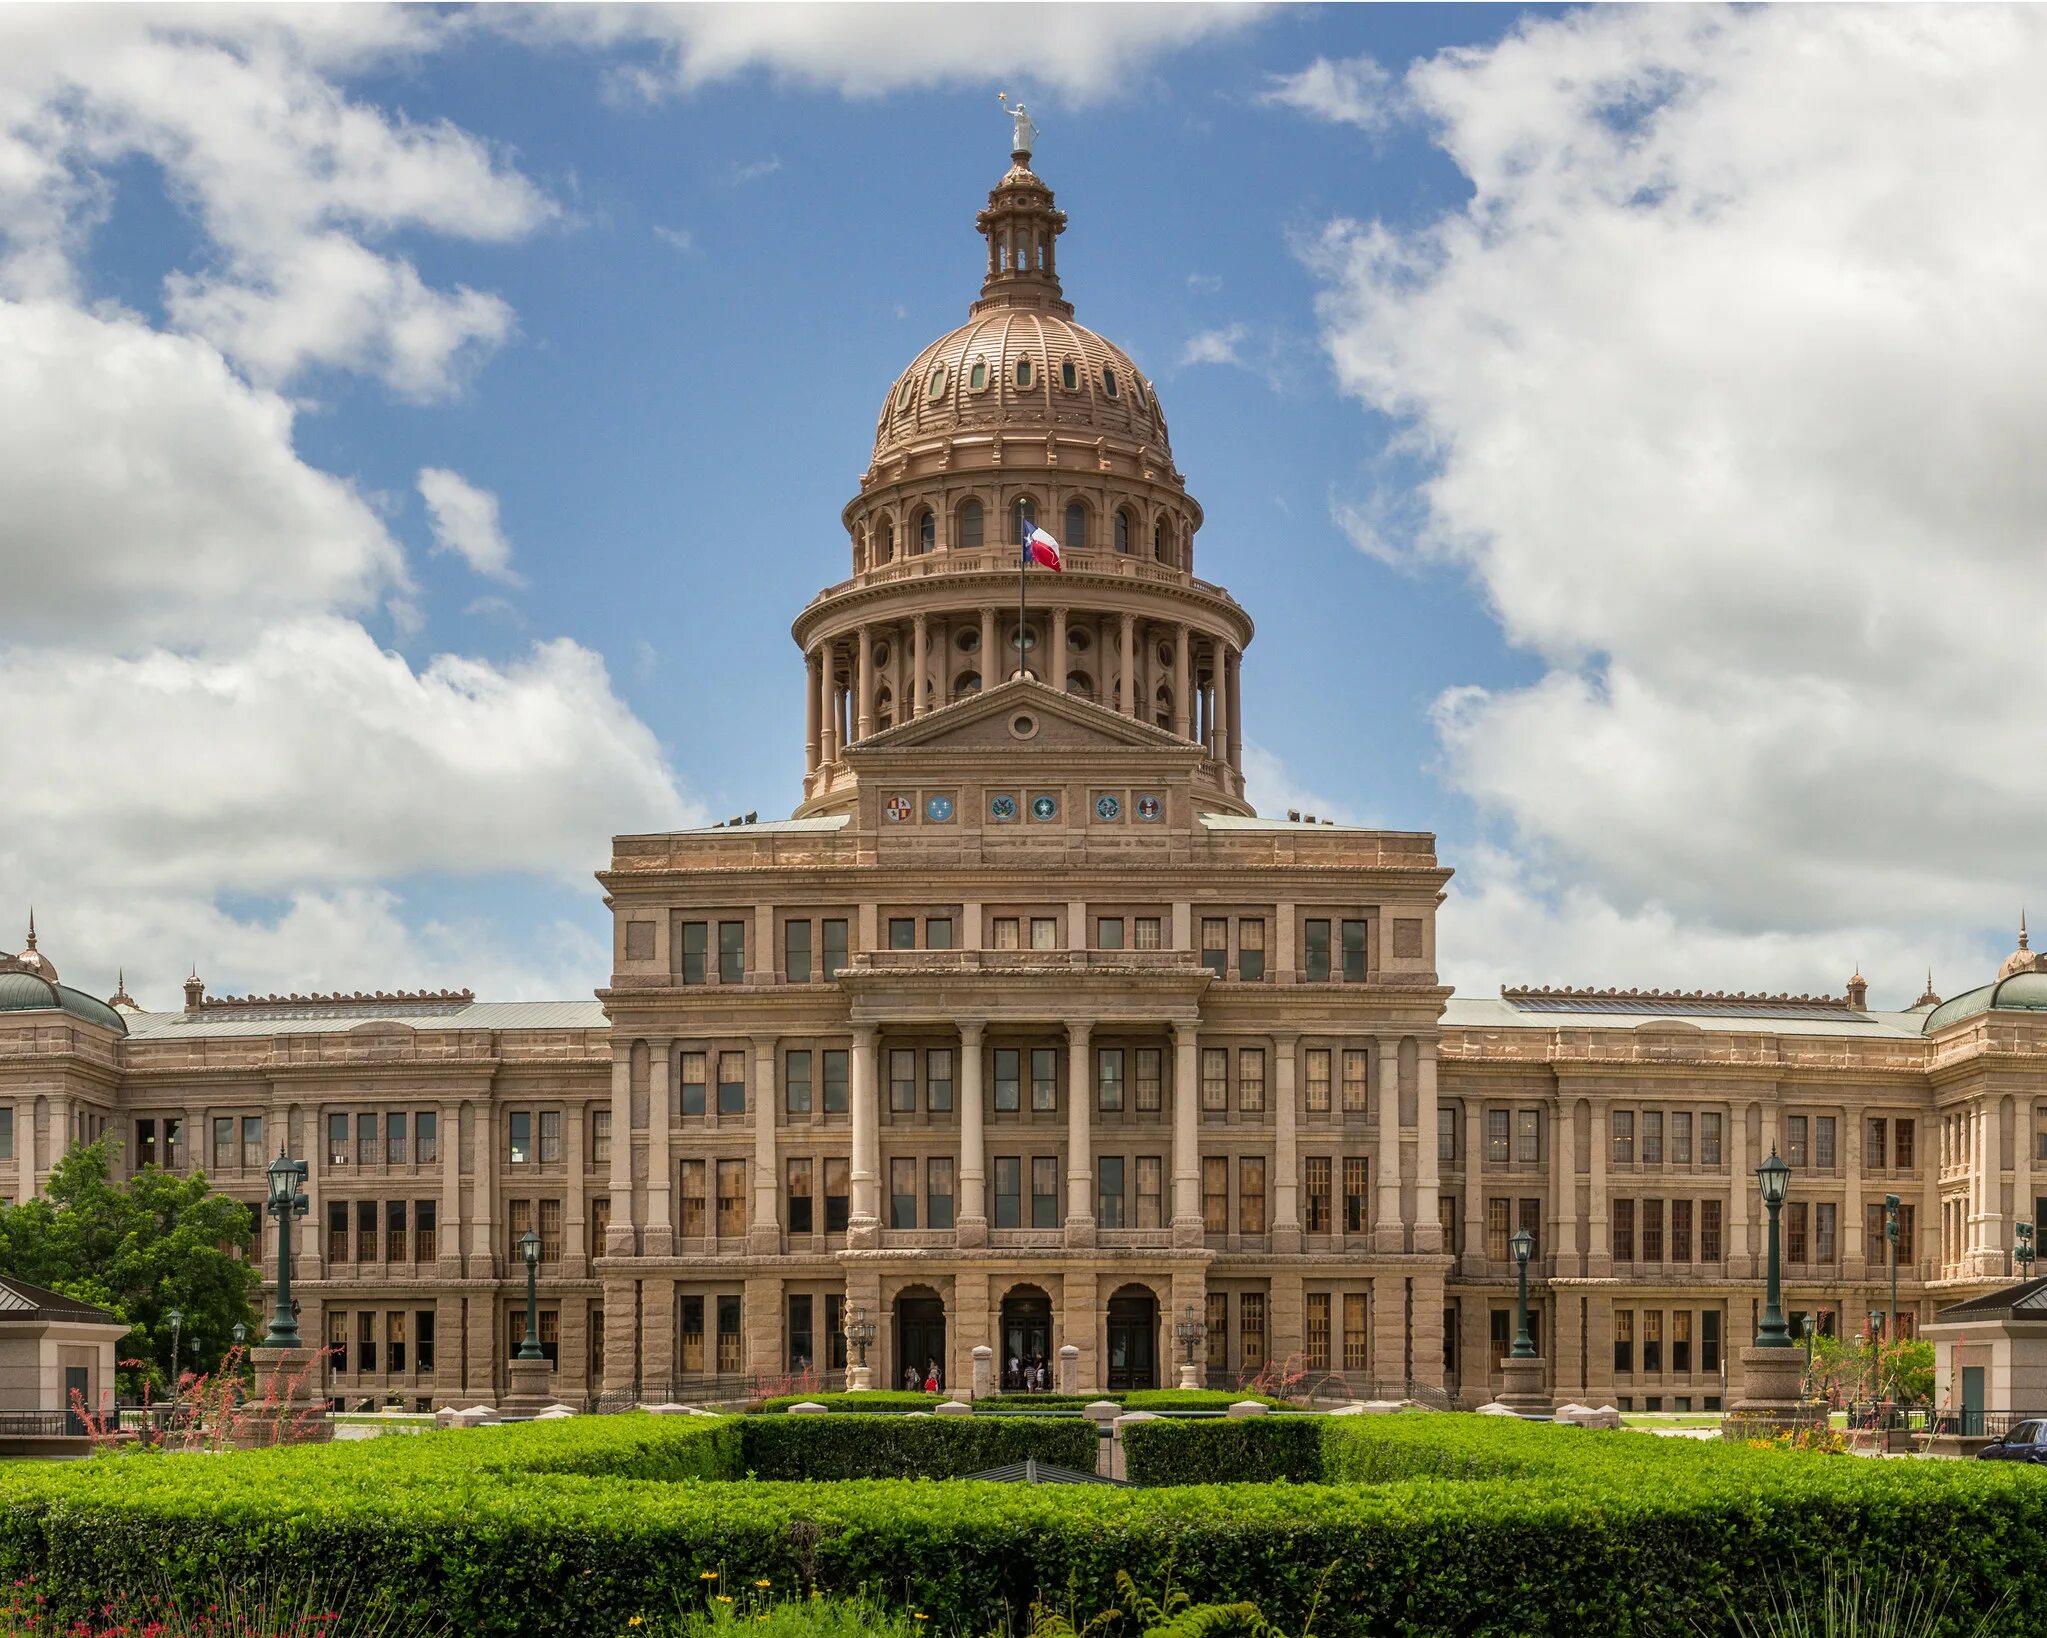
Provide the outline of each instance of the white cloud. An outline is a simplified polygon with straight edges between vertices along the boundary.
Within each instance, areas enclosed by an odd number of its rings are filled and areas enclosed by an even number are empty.
[[[751,73],[863,97],[934,83],[1003,84],[1005,75],[1049,87],[1066,102],[1089,102],[1123,89],[1158,56],[1244,28],[1264,9],[1242,4],[1025,5],[1011,2],[967,6],[793,4],[599,5],[523,9],[498,18],[500,26],[578,39],[591,45],[649,44],[657,49],[656,65],[626,70],[623,81],[641,94],[686,91]]]
[[[693,255],[698,251],[693,234],[687,229],[656,225],[651,229],[654,237],[683,255]]]
[[[1179,362],[1183,367],[1197,365],[1242,365],[1240,349],[1247,335],[1246,327],[1238,322],[1226,326],[1202,331],[1189,338],[1183,346]]]
[[[1377,132],[1389,127],[1399,110],[1400,99],[1398,83],[1370,56],[1345,59],[1316,58],[1308,67],[1292,75],[1272,75],[1270,88],[1259,99],[1262,103],[1289,107],[1315,118]]]
[[[458,474],[443,468],[424,468],[418,474],[418,487],[427,507],[436,551],[450,551],[460,556],[479,575],[516,585],[520,580],[511,567],[511,547],[501,528],[497,496],[490,492],[473,486]]]
[[[1186,277],[1186,284],[1189,291],[1198,294],[1215,294],[1224,287],[1224,279],[1219,275],[1191,272]]]
[[[725,178],[726,185],[737,188],[777,173],[782,169],[782,160],[777,156],[770,155],[764,158],[746,162],[733,162]]]
[[[2039,545],[2047,482],[2034,431],[2047,417],[2047,323],[2034,272],[2047,257],[2047,213],[2036,207],[2036,155],[2047,146],[2047,16],[2017,9],[1597,8],[1526,24],[1495,48],[1445,53],[1412,69],[1406,86],[1473,187],[1470,202],[1417,229],[1338,221],[1322,241],[1325,339],[1344,388],[1407,425],[1409,447],[1432,462],[1422,526],[1389,548],[1468,572],[1513,644],[1541,658],[1547,674],[1527,687],[1452,690],[1437,706],[1448,778],[1515,834],[1533,868],[1562,883],[1560,914],[1594,904],[1675,940],[1746,939],[1764,980],[1855,959],[1916,980],[1921,951],[1955,927],[2000,928],[2039,872],[2035,816],[2047,798],[2047,735],[2021,671],[2047,618]],[[1591,915],[1583,941],[1596,949],[1608,923]]]
[[[1254,742],[1246,742],[1241,753],[1246,798],[1258,813],[1271,818],[1293,811],[1347,824],[1362,822],[1347,805],[1303,786],[1289,767],[1276,753]]]

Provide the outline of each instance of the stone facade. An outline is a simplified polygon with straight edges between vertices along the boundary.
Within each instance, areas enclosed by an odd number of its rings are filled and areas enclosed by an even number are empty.
[[[1202,1373],[1230,1383],[1281,1365],[1370,1394],[1490,1399],[1511,1334],[1513,1229],[1536,1235],[1531,1300],[1556,1399],[1705,1410],[1736,1396],[1763,1278],[1755,1165],[1776,1146],[1793,1164],[1787,1304],[1851,1333],[1889,1303],[1889,1272],[1869,1214],[1902,1199],[1901,1322],[2005,1278],[2014,1222],[2034,1214],[2047,982],[2023,949],[1996,986],[1901,1013],[1869,1012],[1859,977],[1845,999],[1523,991],[1455,998],[1436,969],[1436,912],[1448,876],[1429,835],[1254,816],[1243,796],[1240,682],[1253,625],[1228,592],[1193,575],[1200,510],[1174,464],[1156,394],[1125,354],[1073,322],[1053,256],[1065,219],[1020,152],[981,214],[988,274],[968,323],[921,353],[884,400],[872,461],[845,513],[854,571],[804,608],[793,629],[808,672],[804,788],[793,819],[617,839],[603,885],[616,930],[611,979],[589,1002],[489,1005],[462,994],[209,999],[195,977],[178,1013],[81,998],[36,951],[0,962],[0,1187],[34,1191],[65,1143],[118,1130],[126,1163],[197,1167],[252,1204],[279,1146],[311,1165],[293,1286],[339,1399],[470,1404],[503,1396],[524,1302],[516,1238],[542,1236],[543,1333],[561,1400],[618,1403],[843,1372],[849,1316],[872,1320],[875,1385],[929,1373],[966,1388],[980,1347],[1005,1383],[1037,1362],[1088,1390],[1176,1381],[1175,1322],[1199,1321]],[[1063,572],[1018,578],[1019,532],[1035,524],[1061,537]]]

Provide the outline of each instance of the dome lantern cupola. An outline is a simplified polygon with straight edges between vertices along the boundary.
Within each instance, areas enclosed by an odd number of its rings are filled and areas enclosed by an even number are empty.
[[[988,206],[977,215],[976,224],[987,244],[987,269],[981,296],[971,309],[976,315],[997,308],[1024,308],[1055,312],[1070,317],[1075,309],[1063,297],[1056,270],[1056,238],[1066,227],[1066,215],[1055,208],[1051,189],[1030,169],[1031,145],[1037,133],[1021,102],[1009,109],[1015,122],[1010,169],[990,193]]]

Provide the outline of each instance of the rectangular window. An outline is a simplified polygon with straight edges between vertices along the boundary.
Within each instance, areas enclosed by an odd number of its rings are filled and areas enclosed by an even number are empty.
[[[1125,1107],[1124,1065],[1124,1051],[1119,1048],[1101,1048],[1097,1055],[1097,1084],[1098,1108],[1108,1112],[1121,1112]]]
[[[1838,1208],[1835,1202],[1816,1202],[1814,1214],[1814,1259],[1818,1264],[1832,1265],[1837,1259]]]
[[[1464,1248],[1458,1198],[1450,1194],[1443,1194],[1438,1196],[1438,1218],[1442,1248],[1449,1255],[1462,1255]]]
[[[592,1256],[605,1255],[607,1251],[608,1233],[611,1220],[611,1200],[607,1195],[591,1198],[590,1204],[589,1231],[590,1251]]]
[[[241,1164],[247,1167],[259,1167],[264,1164],[263,1118],[259,1116],[243,1116],[240,1121],[242,1154]],[[422,1153],[421,1160],[430,1158]]]
[[[709,1055],[700,1051],[684,1051],[679,1058],[679,1105],[682,1116],[700,1117],[706,1112]]]
[[[889,1108],[892,1113],[910,1113],[916,1110],[916,1051],[907,1049],[892,1049],[889,1054]]]
[[[327,1317],[327,1347],[331,1357],[331,1368],[335,1373],[345,1375],[350,1372],[348,1315],[344,1312],[329,1310]]]
[[[1511,1141],[1511,1111],[1497,1108],[1486,1110],[1487,1148],[1486,1158],[1488,1165],[1505,1165],[1509,1162]]]
[[[926,948],[930,950],[951,950],[954,946],[954,922],[950,916],[931,916],[926,918]]]
[[[994,1160],[995,1228],[1021,1228],[1021,1191],[1022,1185],[1021,1156],[997,1156]]]
[[[1785,1145],[1784,1160],[1795,1168],[1805,1168],[1809,1163],[1808,1120],[1806,1116],[1790,1116],[1785,1119]]]
[[[1054,1048],[1038,1048],[1031,1051],[1032,1096],[1030,1105],[1034,1111],[1050,1112],[1057,1109],[1057,1054]]]
[[[1646,1166],[1661,1166],[1663,1158],[1663,1116],[1661,1111],[1644,1111],[1641,1116],[1640,1147],[1640,1160]]]
[[[1542,1236],[1541,1228],[1542,1206],[1540,1199],[1532,1198],[1522,1198],[1517,1201],[1517,1229],[1526,1232],[1531,1242],[1531,1257],[1540,1256]]]
[[[1661,1262],[1663,1258],[1663,1201],[1659,1199],[1646,1199],[1640,1202],[1640,1242],[1641,1260],[1645,1262]]]
[[[422,1372],[432,1372],[435,1367],[435,1312],[431,1309],[415,1311],[415,1330],[417,1368]]]
[[[361,1200],[356,1203],[356,1261],[360,1263],[375,1262],[378,1258],[378,1206],[374,1200]]]
[[[1344,1230],[1348,1235],[1365,1233],[1369,1219],[1368,1188],[1369,1161],[1367,1157],[1347,1156],[1343,1162],[1343,1186]]]
[[[380,1163],[381,1147],[381,1135],[379,1118],[372,1113],[357,1117],[357,1165],[362,1166],[373,1166]],[[167,1134],[171,1122],[166,1121]]]
[[[794,1049],[785,1052],[784,1069],[785,1108],[790,1115],[811,1114],[813,1097],[812,1078],[812,1052],[807,1049]]]
[[[1541,1156],[1541,1111],[1534,1109],[1524,1109],[1515,1111],[1516,1133],[1516,1161],[1525,1164],[1539,1163]]]
[[[1308,1292],[1305,1297],[1305,1350],[1307,1368],[1326,1372],[1330,1366],[1331,1299],[1328,1293]]]
[[[1632,1263],[1635,1259],[1634,1218],[1634,1201],[1630,1199],[1617,1199],[1610,1202],[1611,1214],[1612,1256],[1616,1262]]]
[[[954,1227],[955,1160],[950,1157],[930,1157],[926,1163],[926,1227],[935,1230],[948,1230]]]
[[[1495,1370],[1508,1354],[1511,1346],[1512,1314],[1506,1309],[1490,1309],[1489,1314],[1489,1334],[1490,1354]]]
[[[1888,1169],[1888,1120],[1884,1117],[1870,1117],[1866,1123],[1864,1149],[1864,1163],[1867,1170],[1880,1171]]]
[[[702,985],[706,980],[707,934],[708,923],[700,921],[685,921],[680,926],[680,939],[677,947],[681,980],[684,985]]]
[[[1305,920],[1305,948],[1304,979],[1311,982],[1327,982],[1331,975],[1331,924],[1329,919],[1317,919]]]
[[[1229,1308],[1228,1294],[1211,1290],[1205,1295],[1205,1354],[1207,1366],[1211,1371],[1226,1369],[1228,1364]]]
[[[787,1345],[788,1353],[787,1367],[793,1374],[802,1374],[810,1370],[815,1358],[813,1342],[813,1298],[808,1294],[791,1294],[788,1298]]]
[[[394,1263],[407,1261],[410,1245],[407,1218],[407,1203],[403,1201],[391,1201],[386,1203],[387,1260]]]
[[[717,1231],[720,1236],[740,1236],[746,1232],[745,1163],[740,1160],[718,1160],[717,1165]]]
[[[916,923],[914,917],[893,917],[888,920],[887,928],[888,946],[891,950],[914,950],[916,943]]]
[[[1343,1369],[1347,1372],[1362,1372],[1368,1369],[1369,1351],[1369,1334],[1367,1300],[1363,1293],[1345,1293],[1343,1300]],[[1455,1334],[1446,1330],[1446,1335]]]
[[[1162,947],[1162,928],[1161,919],[1157,917],[1137,917],[1133,925],[1134,947],[1139,950],[1156,950]]]
[[[809,1157],[789,1159],[786,1163],[787,1223],[790,1234],[807,1234],[813,1232],[813,1163]]]
[[[1098,1204],[1097,1211],[1098,1226],[1103,1229],[1120,1229],[1126,1227],[1125,1158],[1118,1156],[1101,1156],[1096,1162]]]
[[[533,1158],[533,1119],[531,1111],[514,1111],[507,1116],[509,1164],[522,1165],[530,1163]]]
[[[825,1296],[824,1343],[827,1370],[843,1370],[847,1363],[846,1339],[844,1333],[844,1299],[841,1293],[829,1293]]]
[[[719,980],[721,984],[737,984],[743,982],[745,975],[745,922],[719,922],[718,930],[719,946]]]
[[[1229,1226],[1229,1169],[1227,1156],[1202,1156],[1202,1193],[1204,1232],[1214,1234],[1227,1234]]]
[[[1647,1310],[1642,1314],[1642,1369],[1645,1374],[1661,1373],[1662,1368],[1662,1310]]]
[[[681,1301],[680,1344],[678,1363],[683,1374],[702,1375],[706,1367],[705,1328],[705,1300],[702,1296],[686,1295]]]
[[[849,1052],[844,1049],[827,1049],[822,1053],[823,1069],[823,1106],[825,1114],[844,1113],[849,1110]]]
[[[1814,1122],[1814,1149],[1812,1163],[1816,1169],[1826,1172],[1834,1171],[1836,1164],[1836,1150],[1837,1116],[1817,1116]]]
[[[1305,1109],[1312,1113],[1325,1113],[1331,1109],[1331,1050],[1326,1048],[1309,1048],[1306,1053],[1306,1094]]]
[[[1721,1227],[1723,1202],[1715,1198],[1699,1201],[1699,1260],[1704,1263],[1719,1263],[1722,1258]]]
[[[719,1375],[729,1375],[739,1372],[742,1365],[742,1300],[738,1294],[718,1295],[716,1302],[717,1335],[716,1340],[716,1365]]]
[[[240,1163],[235,1140],[235,1122],[233,1117],[216,1117],[212,1123],[212,1150],[211,1163],[216,1170],[239,1167]]]
[[[1688,1199],[1675,1199],[1670,1202],[1669,1260],[1675,1263],[1688,1263],[1692,1261],[1693,1202]]]
[[[556,1263],[560,1261],[564,1247],[564,1203],[558,1199],[543,1199],[538,1204],[540,1247],[540,1258],[543,1263]]]
[[[1265,1109],[1265,1051],[1261,1048],[1241,1048],[1237,1053],[1238,1087],[1238,1109],[1243,1112],[1259,1112]]]
[[[1228,922],[1226,918],[1203,918],[1201,925],[1201,956],[1203,965],[1219,980],[1228,977]]]
[[[1157,1229],[1163,1227],[1163,1156],[1138,1156],[1135,1161],[1136,1227],[1140,1229]]]
[[[850,1180],[850,1161],[844,1157],[826,1157],[822,1164],[825,1211],[824,1227],[827,1234],[846,1232],[849,1222]]]
[[[1620,1375],[1631,1375],[1633,1371],[1633,1313],[1629,1310],[1621,1309],[1614,1312],[1614,1371]]]
[[[993,947],[997,950],[1017,950],[1021,944],[1021,920],[1016,917],[998,917],[993,920]]]
[[[1366,955],[1366,921],[1353,919],[1343,921],[1341,927],[1343,978],[1346,982],[1363,983],[1367,978]]]
[[[1266,1163],[1263,1157],[1240,1157],[1238,1168],[1238,1231],[1244,1234],[1264,1234],[1266,1227]]]
[[[394,1165],[406,1164],[407,1152],[407,1116],[403,1113],[389,1113],[385,1119],[385,1150],[388,1163]]]
[[[822,923],[822,949],[821,976],[828,981],[847,965],[849,944],[848,935],[848,922],[842,918],[827,918]]]
[[[1346,1049],[1343,1056],[1343,1109],[1345,1113],[1364,1113],[1368,1108],[1369,1088],[1368,1053],[1363,1049]]]
[[[679,1233],[686,1237],[701,1237],[707,1232],[705,1160],[685,1159],[680,1162],[679,1214]]]
[[[1021,1055],[1018,1049],[998,1048],[994,1054],[993,1109],[998,1112],[1014,1112],[1020,1108],[1020,1073]]]
[[[523,1198],[507,1201],[507,1218],[508,1254],[511,1267],[520,1267],[524,1259],[519,1244],[525,1234],[533,1225],[532,1202]]]
[[[812,975],[812,924],[808,919],[792,920],[784,924],[784,968],[787,981],[794,983],[808,982]]]
[[[377,1369],[378,1347],[374,1312],[360,1311],[358,1315],[358,1370],[365,1373],[375,1373]]]
[[[421,1263],[430,1263],[436,1260],[438,1255],[437,1220],[437,1201],[427,1199],[414,1202],[415,1260]],[[601,1237],[598,1242],[601,1250]]]
[[[1239,1305],[1241,1365],[1246,1372],[1260,1369],[1267,1363],[1266,1324],[1266,1305],[1264,1293],[1246,1292],[1240,1295]]]
[[[1124,939],[1125,925],[1122,917],[1100,917],[1096,925],[1096,947],[1103,950],[1122,950],[1125,946]]]
[[[1711,1310],[1700,1313],[1700,1369],[1702,1373],[1709,1374],[1717,1373],[1720,1368],[1720,1313]]]
[[[1615,1109],[1610,1112],[1612,1163],[1618,1166],[1633,1166],[1635,1158],[1635,1117],[1632,1111]]]
[[[1689,1165],[1692,1160],[1692,1115],[1688,1112],[1674,1112],[1668,1117],[1669,1159],[1675,1165]]]
[[[1266,966],[1265,923],[1261,918],[1244,918],[1238,924],[1239,955],[1238,960],[1239,978],[1245,981],[1260,981],[1265,975]]]
[[[158,1158],[156,1143],[156,1123],[154,1119],[140,1119],[135,1122],[137,1161],[138,1166],[156,1165]],[[343,1165],[347,1164],[347,1116],[330,1117],[330,1134],[335,1120],[340,1123],[340,1145],[335,1164]],[[25,1198],[28,1191],[22,1190]]]
[[[1162,1108],[1163,1074],[1163,1050],[1158,1048],[1138,1048],[1134,1053],[1135,1107],[1138,1112],[1159,1112]]]
[[[746,1054],[742,1051],[723,1051],[718,1054],[718,1074],[717,1107],[720,1116],[740,1116],[746,1112]]]
[[[1222,1111],[1227,1110],[1228,1050],[1219,1048],[1203,1048],[1202,1056],[1201,1108],[1205,1111]]]
[[[1329,1232],[1332,1216],[1332,1159],[1328,1156],[1307,1156],[1304,1162],[1304,1229],[1306,1233],[1325,1234]]]
[[[892,1157],[889,1162],[889,1228],[901,1230],[913,1230],[918,1227],[917,1202],[916,1160],[909,1157]]]
[[[1671,1340],[1672,1370],[1678,1374],[1689,1374],[1691,1370],[1692,1348],[1692,1313],[1682,1309],[1671,1312]]]
[[[327,1258],[330,1263],[341,1263],[348,1261],[348,1213],[346,1203],[341,1201],[329,1201],[327,1211]]]
[[[1511,1203],[1508,1198],[1487,1198],[1486,1207],[1486,1254],[1490,1260],[1503,1263],[1510,1257],[1510,1221]]]
[[[1722,1137],[1724,1118],[1719,1112],[1705,1112],[1700,1115],[1700,1163],[1707,1167],[1719,1167],[1722,1162]]]
[[[563,1115],[561,1111],[552,1110],[539,1112],[539,1157],[542,1163],[560,1164],[564,1157],[563,1126]],[[394,1162],[399,1157],[393,1156]]]
[[[1052,950],[1058,948],[1057,927],[1056,917],[1035,917],[1030,919],[1030,948],[1034,950]]]
[[[1785,1233],[1785,1256],[1787,1261],[1802,1264],[1809,1261],[1809,1202],[1786,1202],[1783,1210]]]
[[[1056,1156],[1035,1156],[1031,1163],[1032,1185],[1032,1228],[1056,1228],[1059,1222],[1058,1201],[1058,1162]]]
[[[1894,1134],[1894,1167],[1899,1170],[1910,1170],[1914,1164],[1915,1120],[1900,1117],[1895,1123]]]
[[[438,1160],[438,1147],[437,1140],[438,1128],[437,1113],[429,1111],[416,1112],[414,1122],[417,1160],[422,1165],[434,1163]]]
[[[947,1112],[952,1110],[954,1085],[953,1052],[951,1048],[936,1048],[925,1051],[926,1108],[932,1112]]]

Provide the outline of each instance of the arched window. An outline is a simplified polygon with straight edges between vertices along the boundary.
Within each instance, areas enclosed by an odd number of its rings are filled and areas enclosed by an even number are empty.
[[[1127,511],[1119,509],[1114,516],[1114,548],[1117,553],[1127,554],[1130,549],[1130,517]]]
[[[898,413],[906,412],[910,406],[913,390],[912,382],[906,377],[897,394],[896,406]]]
[[[984,390],[987,384],[987,366],[985,360],[977,359],[971,367],[969,381],[970,390],[977,392]]]
[[[1134,399],[1138,408],[1142,410],[1146,408],[1146,398],[1144,385],[1141,379],[1133,376],[1132,389]]]
[[[1036,523],[1034,499],[1028,496],[1020,496],[1014,504],[1014,515],[1013,544],[1022,545]]]
[[[918,552],[929,553],[935,549],[935,518],[933,513],[927,509],[921,513],[919,520],[919,531]]]
[[[1074,360],[1068,359],[1061,364],[1061,384],[1066,390],[1071,391],[1077,390],[1078,382],[1078,371]]]
[[[941,364],[933,369],[929,378],[927,396],[933,400],[941,399],[945,390],[947,375],[946,367]]]
[[[961,506],[959,517],[958,546],[963,549],[977,548],[983,545],[983,507],[979,501],[970,499]]]
[[[1112,399],[1118,397],[1118,385],[1116,375],[1112,367],[1104,365],[1102,375],[1105,394]]]
[[[978,671],[967,670],[960,673],[955,677],[952,692],[954,696],[960,696],[977,693],[982,689],[982,678]]]
[[[1155,726],[1165,730],[1170,730],[1172,725],[1172,691],[1167,685],[1161,685],[1157,690],[1155,698]]]
[[[893,560],[894,553],[894,530],[892,521],[884,519],[881,525],[876,554],[876,561],[883,564]]]
[[[1165,525],[1162,521],[1155,526],[1154,533],[1154,556],[1156,561],[1163,563],[1168,561],[1167,554]]]
[[[1087,672],[1075,670],[1068,673],[1066,679],[1066,692],[1090,700],[1094,699],[1094,685],[1091,677]]]
[[[1027,357],[1021,357],[1016,361],[1015,372],[1015,383],[1018,389],[1028,389],[1032,383],[1032,369],[1031,360]]]
[[[864,533],[855,531],[853,546],[854,567],[856,574],[866,571],[868,554],[866,537]]]
[[[1072,550],[1086,550],[1088,546],[1087,511],[1082,502],[1074,501],[1068,504],[1065,510],[1065,534],[1061,545]]]
[[[885,730],[892,725],[893,711],[892,691],[884,684],[877,691],[875,701],[875,718],[878,731]]]

